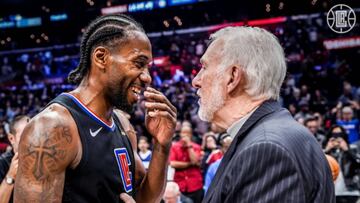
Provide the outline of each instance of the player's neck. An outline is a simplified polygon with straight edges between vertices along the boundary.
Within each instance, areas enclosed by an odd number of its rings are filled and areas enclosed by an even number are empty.
[[[74,90],[70,93],[75,95],[88,109],[89,109],[102,119],[106,121],[111,121],[111,117],[113,109],[113,106],[112,106],[107,102],[103,93],[104,92],[101,85],[99,85],[93,84],[97,82],[87,80],[83,80],[79,86]]]

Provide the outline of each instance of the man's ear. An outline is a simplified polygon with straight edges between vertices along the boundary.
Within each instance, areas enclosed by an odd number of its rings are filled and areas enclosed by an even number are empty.
[[[106,71],[106,66],[108,62],[109,64],[109,59],[110,53],[108,49],[102,46],[99,46],[95,48],[92,54],[92,63],[98,67],[102,73]]]
[[[8,133],[7,138],[8,136],[8,139],[10,142],[12,146],[13,146],[16,141],[15,139],[15,135],[11,134],[13,133]]]
[[[240,84],[244,82],[243,72],[240,67],[234,66],[230,68],[230,77],[227,84],[227,93],[229,93],[236,92],[236,91],[239,87]]]

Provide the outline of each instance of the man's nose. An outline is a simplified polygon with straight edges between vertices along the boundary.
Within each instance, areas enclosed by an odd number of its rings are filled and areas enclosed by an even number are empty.
[[[148,70],[144,70],[142,74],[140,76],[140,80],[147,85],[150,85],[152,81],[152,79]]]
[[[195,88],[200,88],[201,87],[200,82],[200,72],[199,72],[192,81],[192,86]]]

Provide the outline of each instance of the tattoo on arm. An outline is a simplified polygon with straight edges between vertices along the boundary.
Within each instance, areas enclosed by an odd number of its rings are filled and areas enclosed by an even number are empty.
[[[38,131],[36,130],[30,133],[21,145],[20,152],[21,161],[19,164],[19,176],[16,182],[15,195],[15,199],[19,202],[27,202],[31,200],[43,202],[61,202],[63,188],[66,168],[69,163],[69,148],[73,140],[69,127],[59,124],[57,126],[45,127],[45,129]]]

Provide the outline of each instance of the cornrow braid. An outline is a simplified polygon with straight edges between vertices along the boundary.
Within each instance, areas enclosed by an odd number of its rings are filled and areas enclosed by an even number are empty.
[[[82,38],[80,49],[80,61],[78,67],[70,72],[68,76],[68,80],[70,83],[79,84],[88,73],[90,68],[91,62],[90,63],[91,54],[95,47],[100,45],[104,45],[108,47],[112,47],[117,45],[120,41],[122,42],[128,38],[128,33],[131,31],[139,31],[145,33],[141,25],[129,16],[123,15],[117,14],[119,15],[108,15],[99,17],[92,21],[88,27]]]

